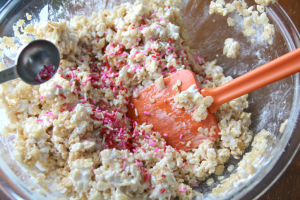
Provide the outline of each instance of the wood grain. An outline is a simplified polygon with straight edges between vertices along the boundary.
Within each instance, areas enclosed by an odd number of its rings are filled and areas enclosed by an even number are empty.
[[[300,199],[300,192],[299,188],[300,184],[300,151],[299,151],[288,168],[275,184],[261,197],[260,196],[259,200],[271,200],[275,199],[282,200],[296,200]],[[296,26],[299,31],[300,29],[300,0],[278,0],[279,3],[284,9],[290,17]],[[9,200],[4,193],[0,189],[0,200]]]

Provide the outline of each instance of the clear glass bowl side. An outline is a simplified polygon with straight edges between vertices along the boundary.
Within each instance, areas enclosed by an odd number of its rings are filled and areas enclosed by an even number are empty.
[[[276,34],[273,46],[267,46],[262,43],[251,44],[250,39],[245,37],[241,31],[242,23],[240,22],[233,28],[227,26],[226,17],[208,14],[210,0],[191,0],[182,2],[182,16],[190,36],[192,48],[199,52],[203,57],[207,57],[207,61],[217,59],[220,66],[224,68],[225,75],[230,75],[236,77],[247,72],[284,54],[300,46],[300,38],[297,30],[287,15],[278,4],[271,5],[267,12],[270,19],[276,28]],[[254,92],[249,95],[249,107],[248,112],[252,113],[252,123],[251,128],[256,135],[263,127],[274,134],[270,140],[269,146],[262,160],[263,168],[247,183],[238,188],[234,188],[223,196],[222,199],[252,199],[259,196],[271,186],[281,175],[292,159],[299,146],[300,136],[296,130],[300,127],[297,123],[300,105],[298,88],[299,84],[299,75],[297,74]],[[27,11],[36,18],[43,18],[57,20],[61,18],[66,20],[77,14],[90,13],[96,11],[100,8],[110,7],[128,1],[99,1],[96,3],[93,1],[86,1],[83,6],[70,4],[65,1],[45,1],[23,0],[19,1],[12,1],[0,14],[0,36],[13,36],[12,26],[19,19],[24,17]],[[52,193],[48,193],[47,198],[44,198],[35,191],[30,191],[29,186],[34,185],[32,180],[10,156],[8,149],[12,146],[12,138],[1,140],[0,155],[0,186],[12,199],[52,199]],[[222,54],[223,44],[227,37],[231,37],[240,42],[241,47],[240,49],[241,53],[237,59],[228,59]],[[278,132],[279,126],[285,119],[289,119],[288,126],[283,134]],[[211,190],[205,183],[196,188],[199,192],[203,192]],[[48,11],[49,16],[41,16],[40,12],[44,7],[45,4],[49,4]],[[3,60],[7,67],[14,62],[7,57]],[[231,158],[226,167],[230,164],[237,166],[237,160]],[[6,121],[1,118],[1,131]],[[237,21],[241,20],[238,16],[234,16]],[[231,174],[225,173],[226,178]],[[250,146],[246,151],[251,150]],[[211,187],[216,186],[217,182]],[[247,2],[251,4],[252,0]]]

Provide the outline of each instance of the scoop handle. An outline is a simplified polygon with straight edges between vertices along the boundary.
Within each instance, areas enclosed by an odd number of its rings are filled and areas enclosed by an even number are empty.
[[[280,57],[239,77],[216,88],[203,88],[200,93],[204,96],[213,96],[214,100],[213,104],[208,108],[211,113],[216,112],[219,107],[223,104],[229,101],[256,90],[265,86],[294,74],[300,71],[300,48],[299,48]]]
[[[0,72],[0,84],[1,84],[8,81],[18,78],[18,75],[16,70],[16,66],[12,66],[14,67],[11,67]]]

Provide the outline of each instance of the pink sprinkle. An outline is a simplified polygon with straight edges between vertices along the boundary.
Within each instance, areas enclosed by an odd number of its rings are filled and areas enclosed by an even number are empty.
[[[164,100],[164,103],[167,103],[167,100]]]
[[[114,52],[113,52],[109,54],[111,55],[110,56],[114,55]]]
[[[153,42],[153,39],[151,37],[150,41]]]
[[[43,116],[51,116],[48,114],[43,114]]]
[[[87,137],[87,141],[88,140],[91,138]]]
[[[83,103],[83,104],[88,102],[85,100],[81,102]]]
[[[159,28],[159,25],[155,24],[155,27],[158,28]]]
[[[199,184],[194,184],[193,187],[197,187],[198,185]]]
[[[150,51],[151,51],[151,48],[147,47],[147,50]]]
[[[153,188],[152,187],[148,187],[149,190],[153,190]]]
[[[115,27],[115,30],[117,30],[117,27]]]
[[[183,135],[181,133],[179,139],[182,139]]]
[[[160,18],[157,19],[160,21],[162,21],[162,19]]]
[[[49,112],[48,114],[53,117],[55,117],[55,115],[53,113]]]
[[[83,87],[84,86],[88,83],[82,83]]]
[[[144,136],[148,139],[151,138],[149,136],[145,134]]]
[[[150,113],[145,111],[144,112],[145,115],[150,115]]]
[[[137,159],[135,162],[140,166],[142,166],[142,162],[138,162]]]
[[[156,152],[160,149],[157,147],[155,147],[157,148],[153,151]]]
[[[106,34],[109,32],[105,31],[103,32]]]
[[[153,146],[157,143],[155,142],[150,140],[150,142],[149,146]]]
[[[146,174],[145,182],[149,182],[148,181],[151,175],[149,172],[148,174]]]
[[[183,163],[182,166],[183,168],[185,165],[185,163]]]
[[[71,78],[73,79],[74,78],[74,74],[72,70],[71,72]]]
[[[168,146],[168,149],[171,149],[171,146]]]
[[[125,160],[123,163],[122,169],[125,170],[126,164]]]
[[[162,57],[167,54],[165,52],[161,54]]]
[[[162,75],[166,74],[168,72],[161,72]]]
[[[163,136],[167,137],[168,135],[167,134],[163,134]]]
[[[70,86],[74,85],[73,84],[73,82],[70,82]]]
[[[188,188],[185,186],[184,185],[183,190],[186,190]]]
[[[153,14],[154,15],[156,15],[155,11]]]
[[[83,61],[83,57],[80,57],[80,61]]]
[[[89,77],[84,81],[86,82],[92,79],[90,78],[92,77]]]
[[[43,98],[42,94],[40,97],[40,100],[44,99]]]
[[[60,88],[61,88],[63,87],[57,84],[55,84],[55,87]]]
[[[172,47],[168,49],[168,51],[172,51],[175,47]]]
[[[59,69],[58,68],[58,72],[61,72],[63,70]]]
[[[161,154],[157,153],[157,157],[158,156],[161,158],[162,157]]]
[[[178,192],[183,193],[185,192],[182,190],[178,190]]]
[[[44,120],[42,119],[37,119],[38,122],[42,122]]]
[[[127,159],[125,157],[121,157],[123,158],[121,159],[125,161]]]
[[[106,148],[107,148],[109,147],[105,144],[102,145]]]
[[[156,61],[158,59],[153,57],[152,56],[152,60]]]

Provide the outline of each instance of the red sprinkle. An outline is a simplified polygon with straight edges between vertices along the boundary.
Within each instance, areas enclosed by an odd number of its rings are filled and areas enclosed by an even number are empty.
[[[160,192],[162,195],[165,191],[165,188],[163,188]]]
[[[104,105],[108,107],[108,104],[102,99],[99,100],[104,104]]]
[[[58,95],[65,99],[67,98],[62,94]]]

